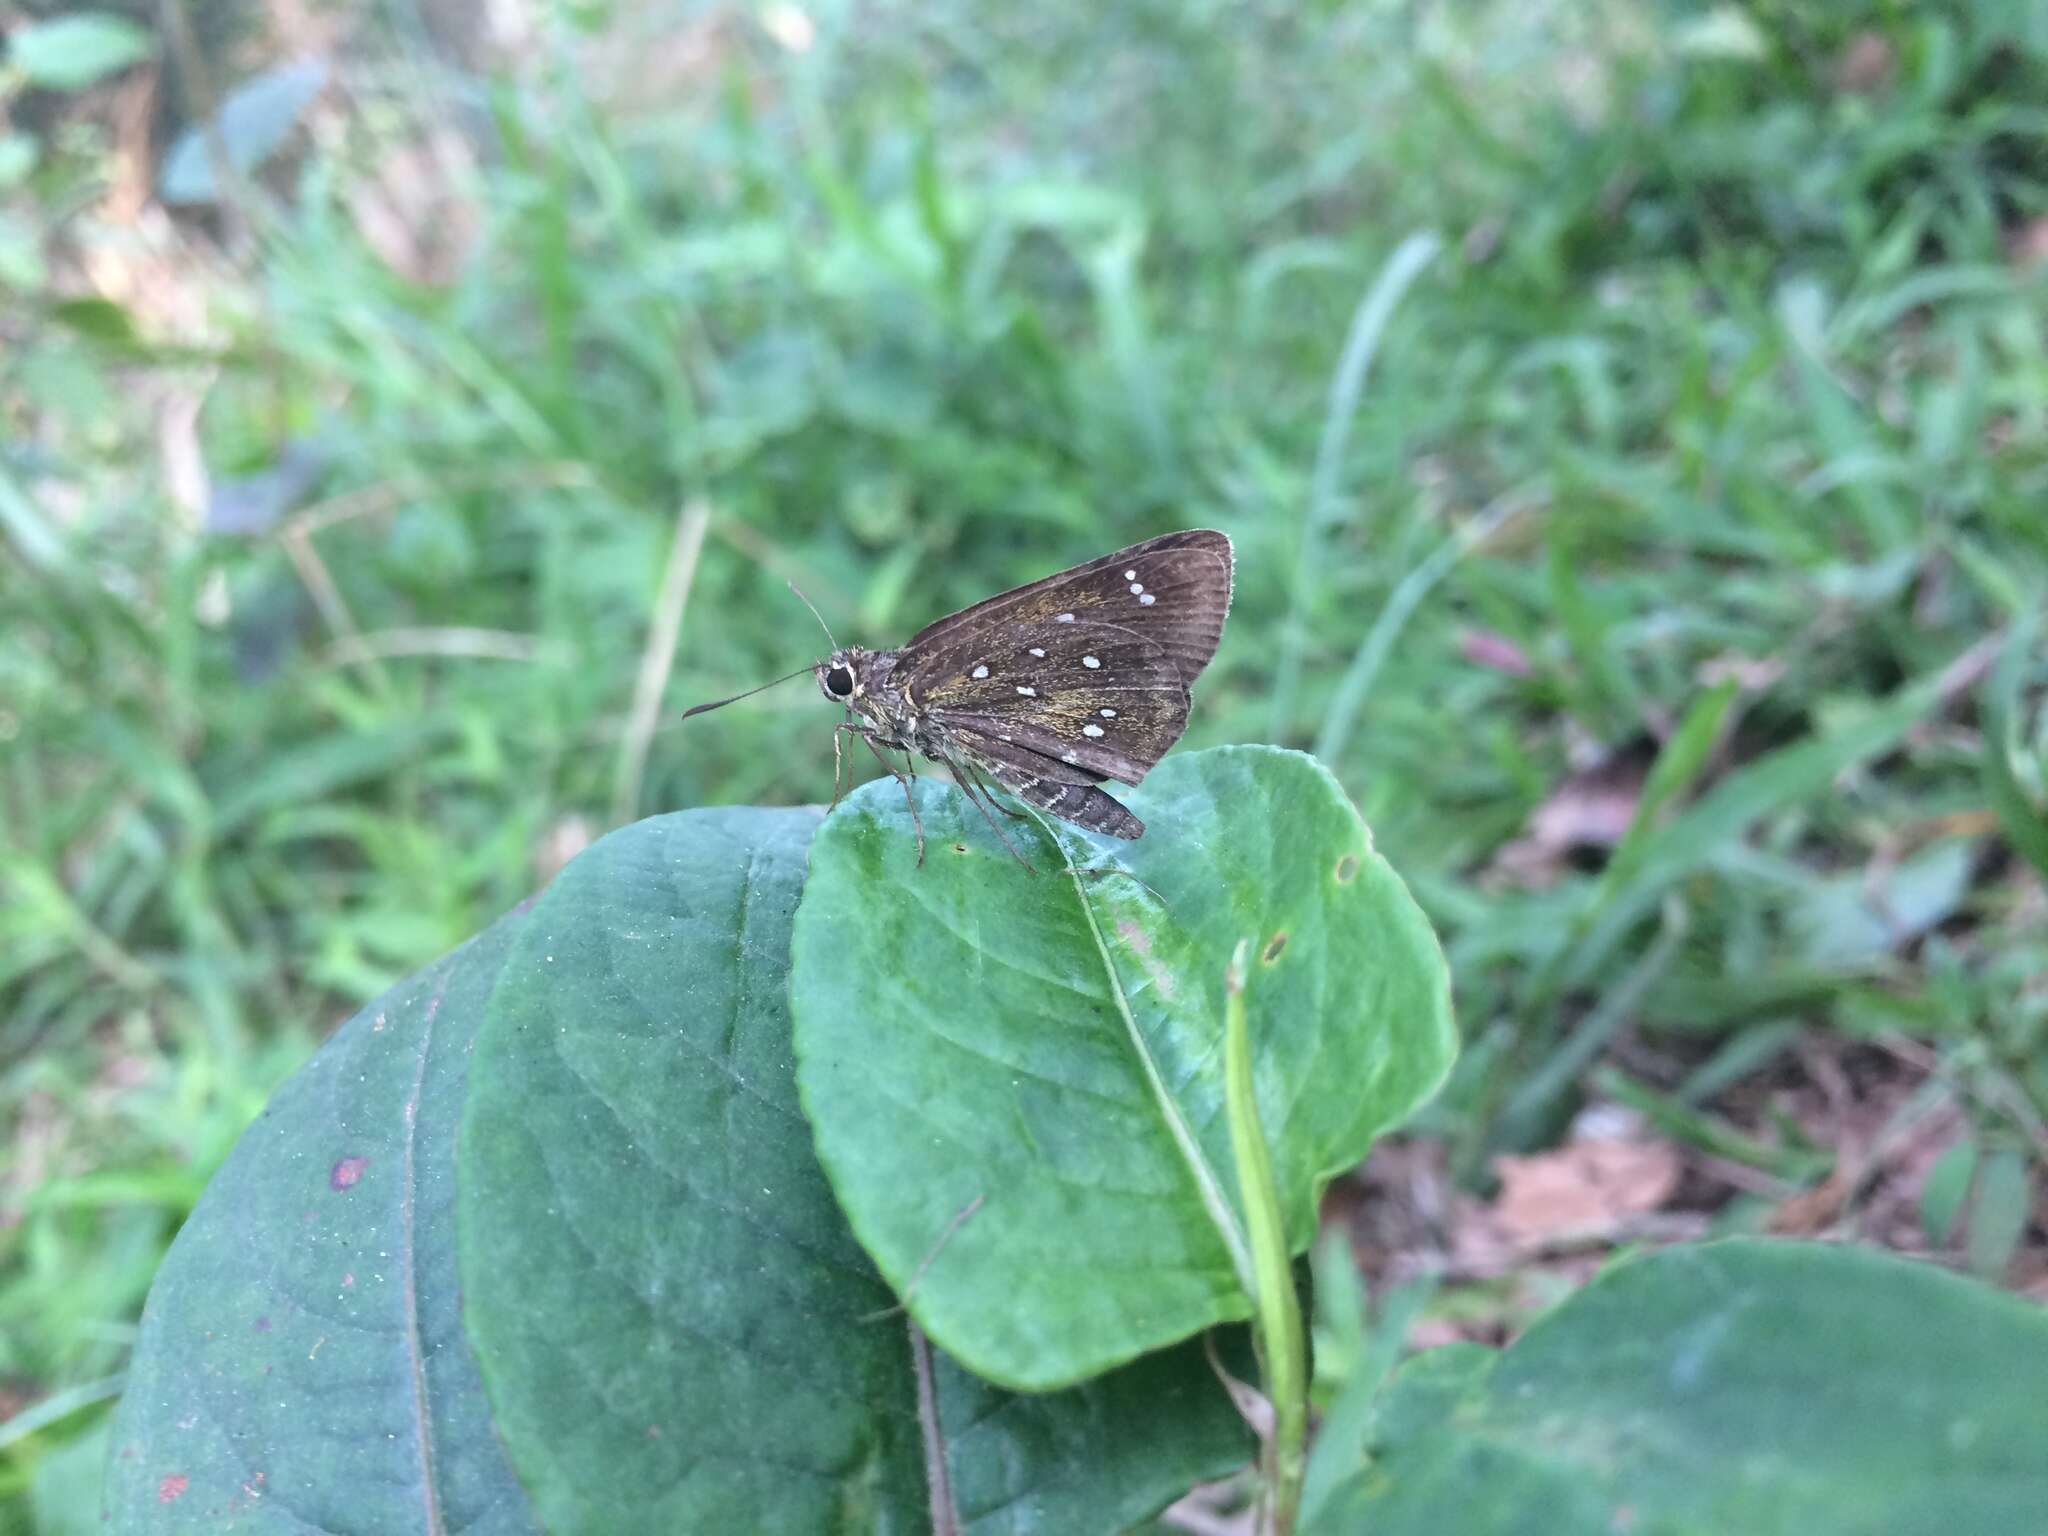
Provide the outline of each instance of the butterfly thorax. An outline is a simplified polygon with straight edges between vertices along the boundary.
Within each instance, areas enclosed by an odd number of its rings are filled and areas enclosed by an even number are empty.
[[[829,700],[844,705],[874,728],[874,738],[884,745],[920,753],[934,761],[942,761],[948,733],[921,707],[911,688],[895,681],[901,650],[877,651],[851,645],[837,650],[814,669],[821,690]]]

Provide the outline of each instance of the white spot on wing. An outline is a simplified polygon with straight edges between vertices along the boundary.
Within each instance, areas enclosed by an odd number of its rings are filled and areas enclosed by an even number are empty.
[[[1135,569],[1128,569],[1123,574],[1123,579],[1128,582],[1136,580],[1136,573]]]
[[[1113,708],[1104,707],[1099,712],[1102,718],[1113,719],[1117,717],[1118,711]]]
[[[1093,723],[1089,723],[1083,727],[1083,734],[1091,738],[1100,738],[1105,734],[1104,729],[1100,726]]]
[[[1077,760],[1074,754],[1070,753],[1063,753],[1061,756],[1061,762],[1069,764],[1075,764]]]
[[[1091,655],[1083,655],[1082,660],[1084,667],[1091,669],[1096,669],[1100,667],[1101,663],[1098,657]]]
[[[1138,600],[1141,605],[1148,606],[1153,605],[1156,599],[1154,594],[1148,593],[1143,593],[1138,596]]]
[[[1070,612],[1063,612],[1055,616],[1055,622],[1060,623],[1072,623],[1075,619],[1074,613]]]
[[[989,669],[986,663],[978,666],[973,670],[972,677],[977,680],[984,679],[989,676]]]
[[[1037,697],[1037,692],[1034,686],[1020,685],[1015,688],[1018,695],[1026,697]]]
[[[1031,647],[1029,654],[1037,658],[1044,658],[1047,653],[1043,648],[1037,647]]]
[[[1130,585],[1129,590],[1133,596],[1143,595],[1145,589],[1143,584],[1134,581]]]

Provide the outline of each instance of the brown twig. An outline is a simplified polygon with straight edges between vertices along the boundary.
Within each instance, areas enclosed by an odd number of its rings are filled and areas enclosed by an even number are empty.
[[[936,1388],[929,1340],[913,1320],[908,1327],[916,1378],[919,1419],[924,1452],[933,1536],[960,1536],[961,1527],[951,1488],[945,1441],[936,1398]]]

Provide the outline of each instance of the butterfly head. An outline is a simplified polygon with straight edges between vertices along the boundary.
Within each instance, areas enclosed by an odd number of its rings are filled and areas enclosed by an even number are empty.
[[[848,705],[865,693],[865,666],[869,653],[857,645],[833,650],[830,657],[814,666],[813,671],[821,691],[829,701]]]

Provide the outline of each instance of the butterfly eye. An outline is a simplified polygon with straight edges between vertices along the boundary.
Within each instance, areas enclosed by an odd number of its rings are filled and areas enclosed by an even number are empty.
[[[844,698],[850,696],[853,690],[853,679],[850,670],[844,667],[831,667],[825,675],[825,688],[835,697]]]

